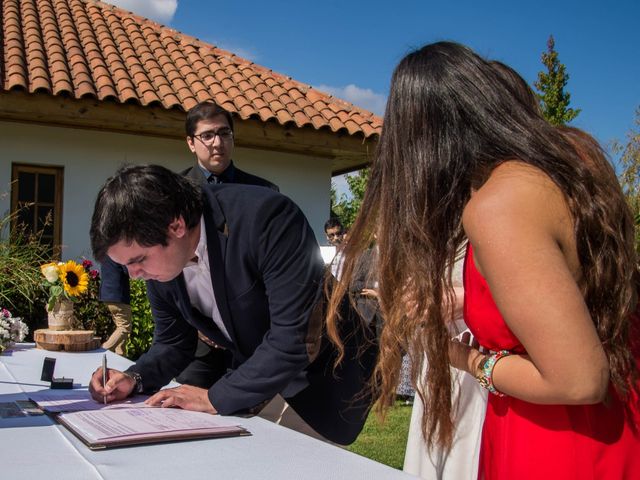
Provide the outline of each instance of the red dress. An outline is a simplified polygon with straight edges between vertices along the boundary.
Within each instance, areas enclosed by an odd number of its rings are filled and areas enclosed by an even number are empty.
[[[640,479],[640,399],[634,395],[624,405],[611,387],[606,404],[572,406],[534,404],[507,396],[501,397],[490,394],[482,436],[478,477],[485,480],[516,479],[573,479],[577,480]],[[472,249],[469,245],[464,265],[464,286],[465,290],[464,317],[469,328],[482,346],[495,351],[506,349],[513,353],[525,353],[524,348],[505,323],[493,299],[487,283],[475,267]],[[636,334],[634,351],[637,364],[640,357],[639,340]]]

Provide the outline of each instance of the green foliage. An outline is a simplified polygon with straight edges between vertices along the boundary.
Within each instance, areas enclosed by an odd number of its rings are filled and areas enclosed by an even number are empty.
[[[619,176],[619,180],[628,203],[631,209],[635,219],[636,229],[636,250],[640,255],[640,106],[635,111],[635,127],[630,130],[627,135],[627,143],[624,147],[618,142],[614,142],[613,147],[614,152],[621,153],[620,164],[621,162],[621,172]]]
[[[381,423],[374,412],[370,413],[362,432],[354,443],[348,447],[348,450],[397,469],[402,469],[403,466],[412,407],[398,400],[395,406],[388,412],[385,422]]]
[[[139,280],[130,280],[131,290],[132,326],[132,332],[125,347],[126,355],[130,360],[135,360],[148,350],[151,345],[153,337],[154,325],[150,306],[147,298],[145,281]]]
[[[580,109],[575,110],[569,107],[570,101],[570,94],[564,90],[569,80],[565,65],[560,63],[554,41],[553,36],[549,36],[547,44],[548,50],[542,54],[542,62],[547,69],[547,72],[539,72],[538,79],[534,84],[536,88],[540,93],[537,94],[544,117],[553,125],[564,125],[570,122],[580,113]]]
[[[360,209],[369,177],[369,168],[358,170],[355,174],[346,175],[346,179],[350,193],[350,197],[344,194],[337,201],[335,189],[332,186],[331,193],[331,212],[337,216],[344,227],[348,230],[353,223]]]
[[[44,262],[47,255],[47,247],[41,245],[36,236],[28,234],[24,229],[19,228],[9,229],[15,215],[9,215],[0,220],[0,306],[9,309],[15,317],[21,317],[28,327],[30,334],[44,323],[46,314],[44,306],[47,296],[42,284],[42,278],[39,266]]]

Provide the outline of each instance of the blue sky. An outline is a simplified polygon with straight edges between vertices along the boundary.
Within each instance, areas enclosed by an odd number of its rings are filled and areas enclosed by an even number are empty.
[[[601,0],[540,0],[536,2],[459,0],[334,1],[306,2],[240,0],[223,2],[199,0],[114,0],[110,2],[244,57],[254,62],[352,102],[382,115],[393,68],[406,53],[424,44],[441,40],[452,40],[466,44],[482,55],[511,65],[532,85],[543,68],[540,58],[550,34],[554,36],[559,58],[566,66],[570,77],[567,89],[571,94],[571,107],[583,109],[572,124],[591,133],[606,147],[614,138],[623,141],[634,124],[634,112],[640,105],[640,0],[605,1]]]

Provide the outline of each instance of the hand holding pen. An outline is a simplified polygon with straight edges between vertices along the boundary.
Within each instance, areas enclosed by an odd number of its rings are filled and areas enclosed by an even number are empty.
[[[108,368],[107,364],[106,355],[104,355],[102,361],[102,366],[96,369],[91,378],[89,384],[89,391],[93,399],[98,402],[106,404],[114,401],[126,399],[132,393],[136,383],[132,377],[118,370]]]

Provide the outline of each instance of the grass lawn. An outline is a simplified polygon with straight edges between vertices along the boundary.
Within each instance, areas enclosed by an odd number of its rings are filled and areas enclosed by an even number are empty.
[[[359,437],[348,449],[353,452],[398,469],[402,469],[403,465],[412,407],[399,400],[394,407],[390,409],[383,425],[379,422],[375,412],[371,412]]]

